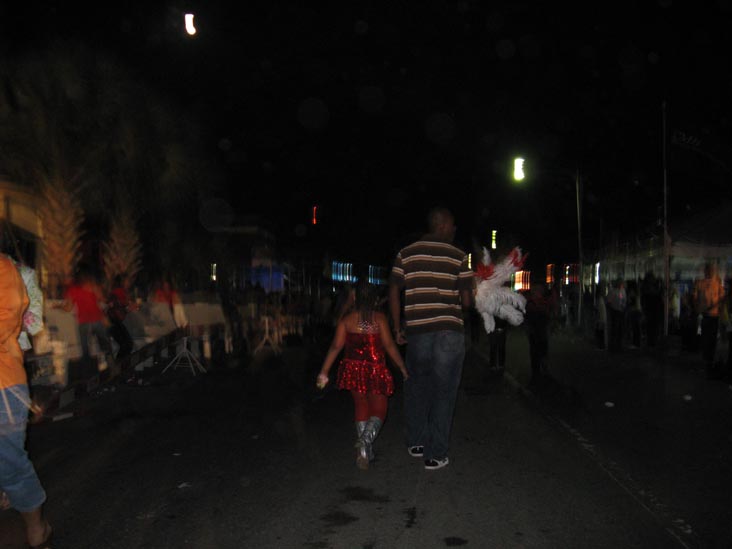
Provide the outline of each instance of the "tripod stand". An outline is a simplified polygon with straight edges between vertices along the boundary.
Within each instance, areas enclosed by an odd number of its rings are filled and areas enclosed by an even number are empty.
[[[161,373],[165,373],[169,368],[175,369],[182,367],[189,368],[194,377],[198,373],[206,373],[207,371],[201,363],[188,348],[188,334],[182,337],[182,349],[168,364]]]

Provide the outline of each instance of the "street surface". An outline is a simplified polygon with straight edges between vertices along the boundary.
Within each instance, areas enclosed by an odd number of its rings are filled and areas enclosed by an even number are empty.
[[[184,372],[169,373],[145,387],[114,386],[75,404],[74,418],[30,426],[28,447],[49,496],[47,509],[59,548],[290,547],[321,548],[482,547],[597,548],[638,547],[730,547],[730,407],[732,391],[720,382],[709,382],[699,372],[679,370],[639,351],[610,356],[567,334],[556,334],[550,350],[550,371],[560,382],[534,394],[520,391],[529,371],[525,337],[521,329],[510,331],[505,378],[487,369],[482,341],[469,351],[455,418],[449,467],[438,471],[425,471],[420,460],[408,456],[402,440],[401,386],[390,400],[389,416],[376,445],[377,461],[368,472],[356,470],[350,395],[329,388],[319,393],[311,387],[327,341],[313,347],[291,346],[279,357],[264,352],[234,369],[219,368],[195,379]],[[0,512],[0,548],[24,548],[22,524],[15,511]]]

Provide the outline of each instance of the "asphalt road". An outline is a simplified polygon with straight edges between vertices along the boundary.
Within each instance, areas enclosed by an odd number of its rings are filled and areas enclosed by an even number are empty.
[[[279,357],[265,357],[234,370],[218,370],[195,379],[184,373],[172,374],[147,387],[120,386],[79,404],[74,419],[30,427],[28,447],[49,495],[47,511],[55,527],[58,548],[277,547],[347,548],[358,547],[683,547],[677,534],[591,455],[584,446],[540,406],[497,378],[483,380],[479,391],[471,385],[484,366],[478,353],[470,353],[455,419],[449,468],[431,472],[407,454],[402,442],[401,390],[391,399],[389,417],[376,445],[377,463],[365,473],[354,466],[352,410],[348,395],[334,390],[317,393],[306,384],[315,373],[319,357],[293,347]],[[15,511],[0,512],[0,547],[22,547],[22,524]]]
[[[587,453],[668,527],[688,547],[732,548],[732,387],[723,381],[706,379],[699,354],[681,351],[672,341],[666,349],[625,349],[617,355],[598,350],[590,342],[566,331],[554,335],[550,344],[549,372],[557,382],[531,396],[538,407],[581,445]],[[509,337],[508,372],[522,384],[528,377],[525,336],[516,329]]]

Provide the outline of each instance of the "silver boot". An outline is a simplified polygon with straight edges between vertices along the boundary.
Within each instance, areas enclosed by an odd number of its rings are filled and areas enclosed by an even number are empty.
[[[356,421],[355,423],[356,427],[357,439],[355,446],[357,453],[356,461],[357,465],[360,469],[368,469],[369,458],[368,454],[368,450],[363,440],[363,435],[369,421]]]
[[[368,461],[366,468],[368,467],[368,462],[373,461],[375,457],[373,450],[373,444],[379,433],[382,426],[382,421],[379,417],[371,416],[365,428],[361,439],[365,450],[365,456]]]

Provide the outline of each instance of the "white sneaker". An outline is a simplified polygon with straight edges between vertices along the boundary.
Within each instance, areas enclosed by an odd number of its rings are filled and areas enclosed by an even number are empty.
[[[449,457],[445,457],[440,459],[433,459],[425,460],[425,470],[436,470],[445,467],[449,464]]]
[[[412,446],[408,448],[408,452],[410,456],[415,457],[423,457],[424,450],[424,446]]]

